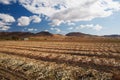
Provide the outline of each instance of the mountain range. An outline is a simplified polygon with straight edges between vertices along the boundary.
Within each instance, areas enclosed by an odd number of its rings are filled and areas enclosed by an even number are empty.
[[[51,37],[55,36],[59,37],[57,36],[61,37],[59,36],[73,37],[73,36],[76,37],[107,37],[116,38],[120,37],[120,35],[108,35],[100,36],[88,34],[83,33],[79,32],[71,32],[65,35],[59,34],[53,34],[49,32],[43,31],[37,33],[25,32],[0,32],[0,39],[4,39],[3,40],[5,39],[10,40],[8,39],[12,40],[10,39],[16,39],[16,40],[29,37],[42,37],[40,36],[44,37],[47,36],[45,37],[50,36]]]

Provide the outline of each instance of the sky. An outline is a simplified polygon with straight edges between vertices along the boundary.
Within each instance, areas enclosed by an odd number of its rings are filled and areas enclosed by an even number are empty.
[[[71,32],[80,32],[89,34],[100,35],[120,34],[120,0],[0,0],[0,32],[6,31],[7,32],[20,31],[27,32],[31,32],[36,33],[42,31],[46,31],[57,34],[65,34]]]

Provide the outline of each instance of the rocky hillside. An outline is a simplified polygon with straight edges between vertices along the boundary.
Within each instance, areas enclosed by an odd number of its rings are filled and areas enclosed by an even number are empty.
[[[120,35],[104,35],[104,37],[111,37],[115,38],[120,37]]]
[[[68,36],[75,36],[79,37],[88,36],[92,36],[92,35],[79,32],[72,32],[65,35]]]
[[[0,32],[0,40],[18,40],[28,37],[36,35],[35,34],[28,32]]]
[[[49,32],[43,31],[38,33],[34,34],[37,36],[53,36],[53,34]]]
[[[28,37],[37,38],[35,37],[39,38],[43,37],[44,38],[48,38],[46,39],[50,38],[50,40],[52,36],[52,40],[56,40],[57,38],[57,40],[70,39],[68,38],[72,39],[70,38],[75,39],[73,38],[74,36],[76,40],[77,38],[78,40],[80,39],[75,37],[84,37],[87,38],[85,37],[90,38],[88,37],[93,38],[97,38],[95,37],[99,38],[103,38],[102,37],[107,38],[111,37],[109,38],[120,38],[120,35],[106,35],[99,37],[101,36],[87,34],[79,32],[72,32],[65,35],[59,34],[53,34],[49,32],[43,31],[37,33],[25,32],[0,32],[0,40],[23,40],[25,38],[30,38]]]

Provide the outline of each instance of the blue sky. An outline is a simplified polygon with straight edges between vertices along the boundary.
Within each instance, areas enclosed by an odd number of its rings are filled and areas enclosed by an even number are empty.
[[[81,2],[78,0],[54,0],[0,0],[0,31],[15,31],[34,32],[34,33],[42,31],[48,31],[52,33],[63,34],[65,34],[71,32],[80,32],[97,35],[103,35],[116,34],[120,34],[120,0],[99,0],[101,1],[95,0],[81,0]]]

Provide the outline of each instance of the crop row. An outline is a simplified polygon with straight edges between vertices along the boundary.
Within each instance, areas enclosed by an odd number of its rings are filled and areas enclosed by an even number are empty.
[[[109,80],[107,79],[111,80],[113,75],[111,73],[107,73],[95,70],[96,69],[85,69],[80,67],[76,67],[68,66],[65,64],[56,64],[56,63],[40,61],[32,59],[21,57],[14,56],[10,55],[12,56],[2,53],[0,53],[0,72],[1,74],[4,70],[4,75],[3,74],[1,75],[0,73],[0,78],[6,80],[10,79],[12,80],[16,80],[16,76],[17,78],[17,80],[79,80],[77,79],[84,80],[90,80],[90,79],[94,80],[98,79],[96,80]],[[10,75],[11,70],[12,72]],[[5,75],[7,74],[7,76],[4,76]]]
[[[66,63],[72,65],[82,66],[86,66],[90,65],[88,66],[95,68],[95,66],[98,66],[100,68],[102,66],[107,67],[111,67],[112,70],[114,68],[119,69],[120,67],[120,60],[117,60],[113,58],[99,58],[95,56],[89,56],[85,55],[81,56],[80,54],[78,57],[78,55],[62,54],[53,53],[45,52],[36,51],[24,50],[16,49],[4,48],[0,48],[0,52],[2,52],[6,54],[10,54],[15,55],[22,56],[34,59],[46,61],[51,62],[62,63]]]

